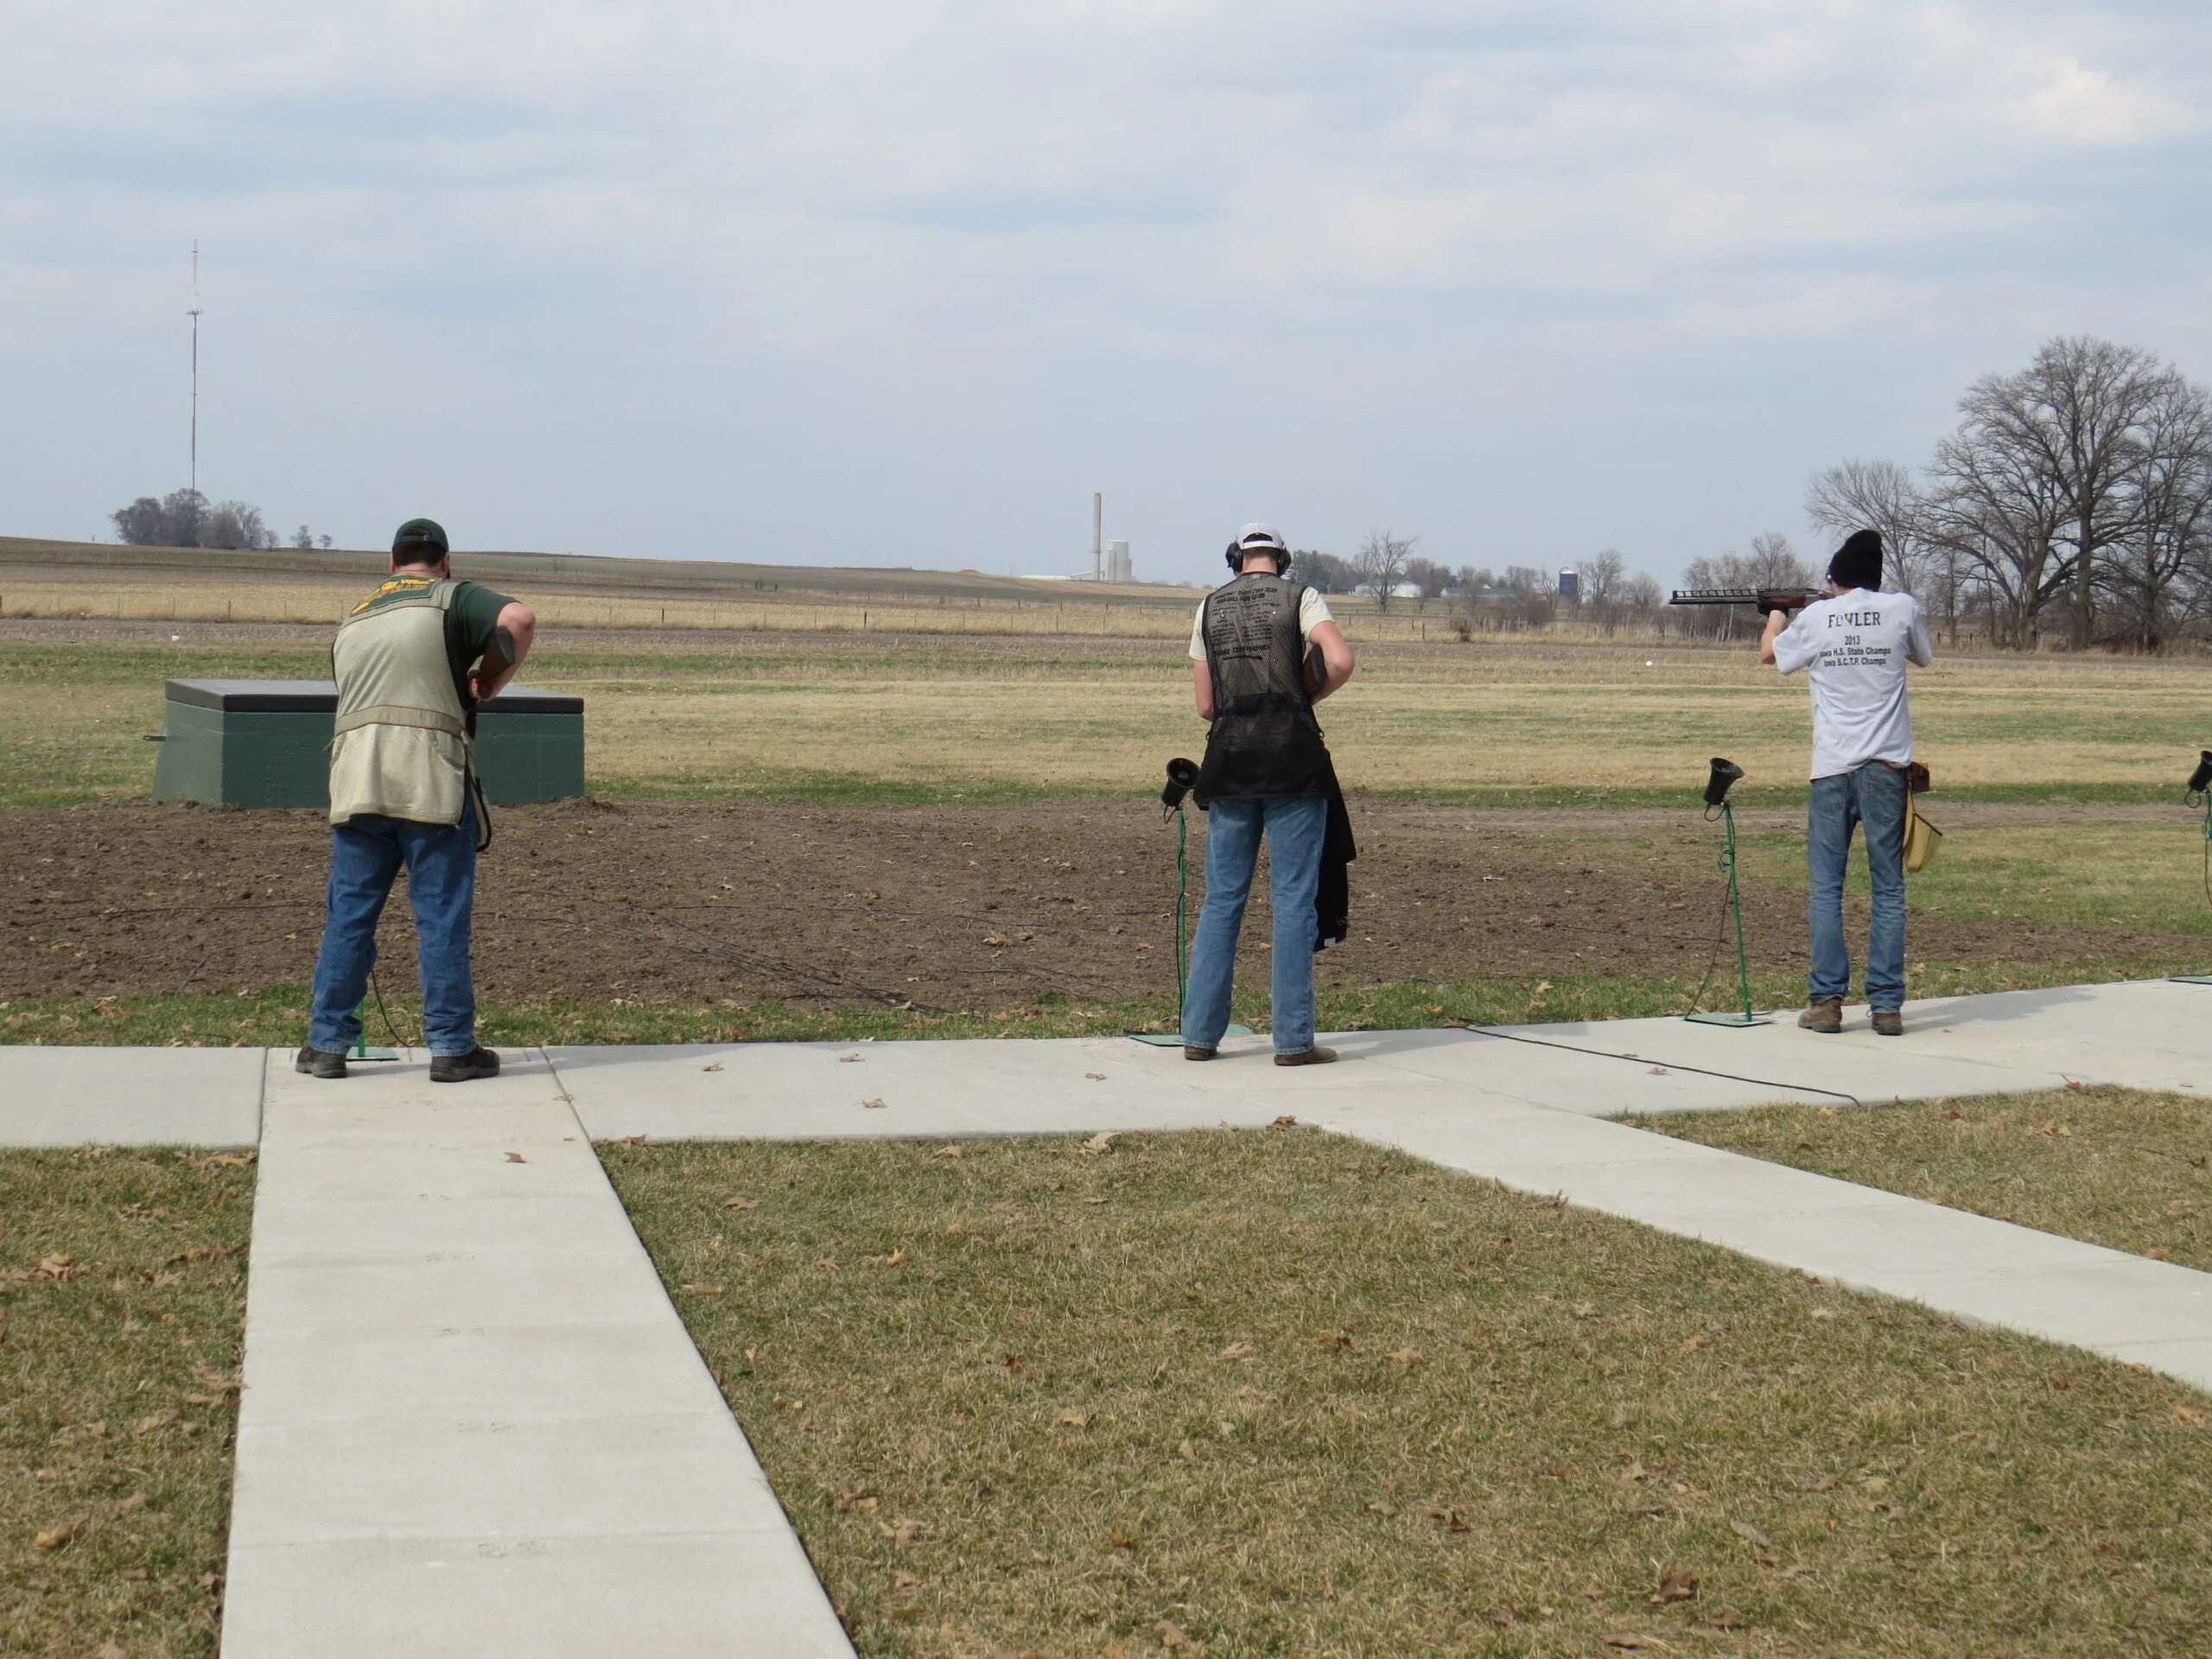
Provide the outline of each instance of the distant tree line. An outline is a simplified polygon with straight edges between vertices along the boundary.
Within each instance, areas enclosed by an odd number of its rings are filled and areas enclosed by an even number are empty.
[[[1453,568],[1410,554],[1415,541],[1381,531],[1370,531],[1358,553],[1350,559],[1309,549],[1294,551],[1287,575],[1325,594],[1363,594],[1374,596],[1380,609],[1407,601],[1423,610],[1432,602],[1449,601],[1451,623],[1463,635],[1547,628],[1565,613],[1609,635],[1630,622],[1656,616],[1663,596],[1655,578],[1627,571],[1620,552],[1605,549],[1579,564],[1580,601],[1562,600],[1554,571],[1541,566],[1508,565],[1502,573],[1471,564]]]
[[[1892,579],[1916,594],[1952,638],[1966,627],[2000,645],[2027,651],[2049,641],[2156,652],[2183,638],[2212,635],[2212,393],[2146,351],[2089,337],[2050,340],[2024,369],[1977,380],[1959,402],[1960,423],[1917,474],[1892,461],[1848,460],[1814,476],[1806,510],[1816,524],[1841,532],[1868,526],[1882,531],[1894,561]]]
[[[196,489],[175,490],[164,497],[142,496],[111,515],[120,541],[130,545],[216,549],[268,549],[277,545],[277,536],[267,527],[260,508],[234,499],[212,503]],[[302,551],[331,547],[333,539],[327,535],[318,538],[304,523],[295,530],[288,544]]]

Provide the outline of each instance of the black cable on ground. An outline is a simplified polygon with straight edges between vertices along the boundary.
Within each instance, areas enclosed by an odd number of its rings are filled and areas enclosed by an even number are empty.
[[[421,1030],[419,1043],[410,1044],[397,1032],[386,1007],[372,967],[369,974],[369,985],[388,1037],[395,1048],[409,1048],[427,1049],[427,1028]]]
[[[1859,1097],[1844,1092],[1734,1074],[1669,1061],[1663,1063],[1668,1071],[1681,1071],[1799,1093],[1821,1095],[1848,1102],[1855,1107],[1865,1104]],[[1660,1063],[1649,1057],[1629,1055],[1543,1039],[1486,1027],[1470,1026],[1465,1028],[1492,1038],[1593,1056],[1649,1065]]]

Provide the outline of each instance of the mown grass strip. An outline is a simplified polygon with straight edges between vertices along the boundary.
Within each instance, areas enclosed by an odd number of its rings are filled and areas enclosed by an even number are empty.
[[[2082,1088],[2036,1095],[1915,1103],[1854,1110],[1784,1107],[1630,1122],[1662,1133],[2130,1252],[2212,1270],[2212,1103],[2192,1096],[2114,1088]]]
[[[1961,1329],[1906,1305],[1847,1295],[1715,1250],[1317,1134],[1280,1132],[988,1143],[606,1146],[607,1168],[864,1655],[1577,1654],[1644,1649],[1884,1656],[2194,1652],[2212,1588],[2208,1402],[2152,1376],[2005,1333]]]
[[[213,1656],[216,1647],[232,1456],[253,1173],[251,1153],[90,1149],[0,1152],[0,1652],[78,1659],[86,1655]]]
[[[1174,1029],[1178,1014],[1172,996],[1107,1004],[1050,998],[995,1009],[937,1009],[868,1003],[709,1003],[624,999],[588,1005],[555,1000],[480,1004],[480,1037],[493,1046],[1074,1037]],[[1377,984],[1323,982],[1316,989],[1319,1027],[1327,1032],[1554,1023],[1663,1016],[1736,1006],[1732,961],[1717,961],[1706,980],[1586,976]],[[221,1046],[294,1046],[306,1040],[308,989],[283,984],[240,995],[0,1001],[0,1044]],[[2176,956],[1957,966],[1917,964],[1908,972],[1913,997],[1926,998],[2152,977],[2189,968],[2197,958]],[[365,1010],[372,1042],[412,1041],[421,1034],[419,1001],[395,995]],[[1764,972],[1751,977],[1756,1007],[1789,1009],[1802,1002],[1802,979],[1791,973]],[[1262,1032],[1269,1028],[1266,992],[1248,988],[1237,992],[1234,1016]]]

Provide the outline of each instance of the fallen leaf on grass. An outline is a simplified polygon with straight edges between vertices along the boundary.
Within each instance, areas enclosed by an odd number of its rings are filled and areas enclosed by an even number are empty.
[[[87,1269],[67,1254],[54,1253],[41,1257],[32,1273],[32,1277],[48,1281],[65,1281],[82,1275]]]
[[[181,1396],[187,1404],[219,1408],[235,1405],[236,1402],[232,1392],[210,1394],[190,1393]]]
[[[1408,1347],[1387,1353],[1384,1357],[1389,1361],[1407,1364],[1416,1363],[1423,1357],[1418,1348]]]
[[[895,1268],[902,1264],[906,1257],[902,1247],[893,1250],[889,1255],[880,1258],[881,1265],[889,1268]]]
[[[1163,1618],[1156,1622],[1155,1630],[1164,1647],[1170,1649],[1193,1648],[1198,1646],[1186,1633],[1171,1621]]]
[[[1427,1510],[1428,1517],[1441,1523],[1448,1532],[1461,1534],[1468,1533],[1472,1529],[1460,1512],[1453,1509]]]
[[[133,1435],[143,1436],[174,1424],[181,1419],[181,1412],[175,1408],[165,1408],[140,1419],[133,1427]]]
[[[817,1267],[836,1271],[840,1269],[838,1262],[833,1257],[817,1258],[812,1264]]]
[[[1394,1517],[1398,1512],[1395,1507],[1382,1500],[1370,1500],[1363,1504],[1363,1512],[1377,1514],[1386,1517]]]
[[[1700,1336],[1693,1336],[1683,1342],[1680,1346],[1679,1351],[1686,1355],[1697,1351],[1703,1344],[1703,1338]]]
[[[167,1259],[168,1264],[220,1260],[232,1253],[229,1247],[212,1245],[196,1245]]]
[[[2148,1259],[2164,1262],[2171,1260],[2171,1251],[2163,1247],[2154,1247],[2145,1250],[2143,1254]]]
[[[742,1211],[759,1207],[760,1201],[741,1197],[734,1197],[724,1201],[721,1208]]]
[[[693,1294],[718,1295],[724,1294],[725,1287],[702,1282],[683,1283],[679,1287],[682,1291]]]
[[[1249,1341],[1237,1341],[1228,1345],[1217,1353],[1217,1359],[1222,1362],[1243,1361],[1250,1357],[1256,1352],[1255,1345]]]
[[[1094,1195],[1086,1195],[1081,1200],[1084,1204],[1093,1205],[1103,1205],[1109,1201],[1105,1197]]]
[[[1698,1595],[1700,1581],[1696,1575],[1684,1567],[1670,1566],[1664,1569],[1657,1591],[1649,1599],[1652,1605],[1662,1606],[1694,1599]]]
[[[1729,1523],[1732,1530],[1738,1535],[1756,1546],[1762,1548],[1771,1548],[1771,1540],[1754,1525],[1739,1520],[1732,1520]]]
[[[1067,1410],[1058,1413],[1057,1421],[1059,1424],[1079,1428],[1087,1428],[1095,1419],[1096,1413],[1077,1410]]]
[[[938,1158],[959,1159],[964,1156],[962,1149],[956,1146],[948,1146],[936,1149],[932,1155]]]
[[[1308,1338],[1311,1342],[1344,1351],[1353,1351],[1355,1347],[1354,1338],[1348,1334],[1336,1333],[1325,1333]]]
[[[35,1531],[33,1541],[34,1548],[43,1551],[50,1551],[65,1547],[74,1538],[79,1523],[71,1520]]]
[[[1092,1135],[1080,1142],[1082,1151],[1090,1154],[1103,1154],[1110,1152],[1115,1136],[1114,1133],[1102,1133]]]
[[[2171,1407],[2173,1414],[2177,1421],[2186,1427],[2202,1427],[2207,1420],[2205,1411],[2176,1401]]]
[[[899,1518],[891,1522],[876,1522],[882,1534],[892,1540],[894,1548],[904,1549],[912,1547],[919,1538],[923,1530],[921,1523],[907,1518]]]
[[[1622,1633],[1605,1636],[1602,1640],[1605,1646],[1618,1649],[1630,1650],[1673,1651],[1672,1647],[1656,1637],[1635,1634]]]

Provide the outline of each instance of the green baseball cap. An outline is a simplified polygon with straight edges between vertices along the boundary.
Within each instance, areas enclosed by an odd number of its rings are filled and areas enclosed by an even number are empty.
[[[434,563],[447,556],[450,551],[447,534],[439,523],[426,518],[417,518],[403,524],[395,534],[391,548],[394,556],[413,555],[417,562]],[[435,556],[424,559],[425,554]]]

